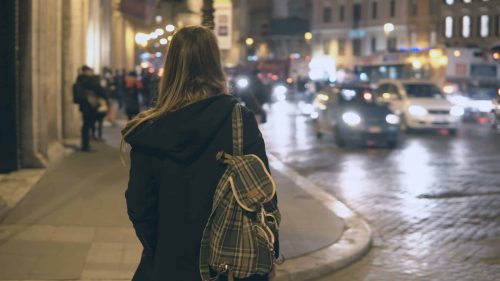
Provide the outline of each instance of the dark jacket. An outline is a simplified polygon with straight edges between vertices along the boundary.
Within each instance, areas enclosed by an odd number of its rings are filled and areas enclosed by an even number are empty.
[[[125,139],[132,145],[130,178],[126,197],[129,217],[144,248],[143,256],[133,280],[147,281],[151,280],[160,281],[170,280],[175,281],[200,281],[198,266],[198,260],[201,237],[210,211],[213,195],[218,182],[226,167],[215,160],[216,153],[221,150],[232,153],[232,141],[231,116],[236,99],[228,95],[218,95],[195,103],[179,110],[165,115],[153,122],[141,126]],[[264,142],[253,114],[244,107],[243,112],[244,134],[244,153],[256,154],[268,165]],[[266,277],[251,280],[267,280]]]

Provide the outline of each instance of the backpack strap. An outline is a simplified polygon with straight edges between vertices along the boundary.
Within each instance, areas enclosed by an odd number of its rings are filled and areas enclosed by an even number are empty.
[[[243,124],[241,106],[238,102],[234,107],[232,115],[232,121],[233,149],[233,156],[239,156],[243,155]]]

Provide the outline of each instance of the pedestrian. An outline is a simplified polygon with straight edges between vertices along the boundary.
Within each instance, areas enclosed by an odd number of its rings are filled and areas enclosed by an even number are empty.
[[[181,29],[176,33],[170,43],[159,89],[159,97],[154,107],[141,113],[129,122],[122,131],[125,142],[131,145],[131,159],[130,176],[126,197],[129,217],[144,248],[141,260],[133,279],[143,281],[164,280],[201,281],[199,266],[201,240],[210,212],[216,187],[225,170],[225,166],[217,161],[215,156],[220,151],[233,151],[232,132],[232,113],[238,100],[228,94],[216,37],[213,32],[204,27],[191,26]],[[256,155],[268,169],[265,145],[253,113],[242,106],[243,134],[243,153]],[[237,280],[270,281],[271,272]],[[278,239],[275,240],[275,254],[279,253]],[[218,280],[227,280],[222,274]],[[273,202],[277,203],[275,196]]]
[[[124,99],[125,103],[125,111],[129,121],[136,116],[140,111],[140,105],[139,96],[140,92],[143,88],[142,82],[138,80],[137,74],[135,71],[131,71],[125,78],[125,95]]]
[[[143,86],[143,88],[141,92],[142,100],[143,105],[142,103],[143,108],[150,108],[152,100],[152,80],[153,78],[150,72],[149,73],[150,69],[148,68],[144,68],[143,70],[142,68],[141,78],[141,82]]]
[[[106,80],[98,75],[93,75],[90,80],[93,88],[99,93],[98,102],[98,106],[96,112],[94,125],[92,127],[92,136],[93,140],[99,141],[103,141],[103,126],[104,118],[108,115],[109,107],[109,101],[107,89],[108,85]]]
[[[240,97],[247,107],[255,114],[257,119],[259,123],[265,123],[267,120],[267,114],[264,108],[264,104],[269,102],[270,94],[268,89],[263,83],[259,77],[259,70],[255,69],[251,78],[250,78],[248,87],[242,90],[240,94]]]
[[[90,151],[90,134],[95,122],[99,105],[99,96],[103,94],[98,87],[96,87],[92,80],[94,73],[93,69],[88,66],[84,65],[81,70],[73,87],[73,102],[79,105],[79,109],[82,115],[81,142],[81,150],[86,152]]]
[[[122,109],[124,105],[124,96],[125,80],[125,76],[126,70],[124,69],[121,71],[117,69],[116,68],[115,73],[114,80],[116,88],[116,96],[118,101],[118,105],[119,109]]]
[[[109,107],[108,109],[107,120],[113,127],[116,126],[116,120],[119,108],[118,90],[115,77],[114,77],[111,69],[107,69],[104,73],[103,79],[103,83],[105,87],[108,98],[108,103]]]

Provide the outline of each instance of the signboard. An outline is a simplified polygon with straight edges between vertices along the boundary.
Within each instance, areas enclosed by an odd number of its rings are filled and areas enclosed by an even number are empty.
[[[214,15],[215,19],[215,29],[214,31],[218,39],[219,46],[221,50],[230,50],[232,46],[232,6],[231,1],[217,1],[214,3],[215,13]]]

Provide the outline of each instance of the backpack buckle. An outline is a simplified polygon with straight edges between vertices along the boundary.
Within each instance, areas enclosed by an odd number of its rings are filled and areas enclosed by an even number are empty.
[[[216,155],[216,160],[224,164],[229,164],[233,157],[232,155],[223,151],[219,151]]]

